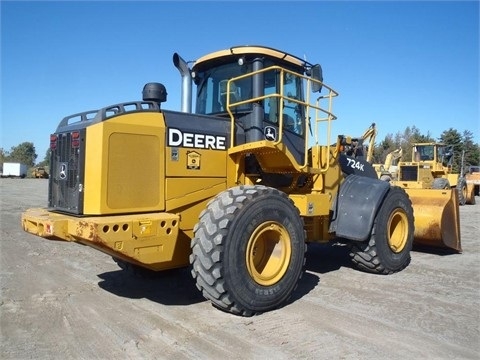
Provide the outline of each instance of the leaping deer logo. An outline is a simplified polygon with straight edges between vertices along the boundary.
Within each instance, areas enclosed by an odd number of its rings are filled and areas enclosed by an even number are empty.
[[[67,176],[67,165],[66,163],[62,163],[60,169],[59,175],[60,179],[65,180]]]
[[[266,126],[264,129],[264,131],[265,139],[271,141],[276,141],[277,139],[276,129],[274,127],[270,126]]]

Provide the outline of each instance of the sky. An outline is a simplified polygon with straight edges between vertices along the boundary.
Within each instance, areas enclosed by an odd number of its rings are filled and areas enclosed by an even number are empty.
[[[378,130],[377,143],[387,136],[414,126],[423,134],[437,138],[449,128],[473,133],[473,141],[480,144],[479,47],[479,1],[203,1],[31,1],[2,1],[0,5],[1,21],[1,40],[0,147],[7,151],[23,142],[33,142],[39,161],[43,160],[49,145],[49,136],[65,116],[126,101],[141,100],[143,85],[148,82],[161,82],[167,87],[168,97],[163,109],[180,110],[181,78],[171,59],[175,52],[188,61],[193,61],[208,53],[238,45],[263,45],[279,49],[322,65],[325,83],[340,93],[332,108],[338,118],[332,128],[332,134],[359,136],[375,121]]]

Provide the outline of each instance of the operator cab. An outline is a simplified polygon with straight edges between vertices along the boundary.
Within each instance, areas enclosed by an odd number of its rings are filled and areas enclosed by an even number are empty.
[[[195,71],[193,80],[197,85],[196,110],[197,114],[228,116],[227,107],[227,95],[230,95],[230,104],[251,100],[254,93],[253,77],[242,78],[231,83],[230,89],[226,89],[228,80],[253,72],[254,59],[243,56],[241,57],[230,57],[229,62],[203,71],[199,70]],[[304,108],[288,101],[282,107],[286,130],[301,136],[305,133],[304,114]],[[257,92],[261,96],[265,96],[282,93],[281,89],[280,72],[276,70],[270,70],[263,73],[263,82]],[[303,92],[302,79],[286,72],[283,82],[283,93],[294,99],[303,100],[304,96]],[[262,103],[264,121],[274,124],[278,124],[279,118],[279,102],[276,97],[266,97]],[[255,103],[247,102],[232,107],[232,113],[239,115],[252,112]],[[262,64],[264,69],[279,64],[271,59],[265,58]],[[298,72],[299,68],[286,64],[280,65],[293,72]],[[258,58],[258,54],[253,55],[249,54]]]
[[[294,74],[309,74],[314,67],[317,75],[321,82],[321,70],[319,65],[313,65],[292,55],[268,47],[252,46],[239,46],[213,53],[203,57],[196,61],[192,69],[192,79],[197,86],[196,105],[196,114],[228,116],[227,99],[229,97],[230,110],[236,117],[257,111],[255,106],[260,106],[262,111],[258,115],[262,120],[273,125],[278,125],[281,110],[283,116],[285,130],[300,136],[305,135],[305,108],[293,101],[303,102],[305,97],[303,79]],[[228,88],[228,80],[235,78]],[[272,67],[277,67],[270,70],[263,70]],[[282,95],[286,98],[281,99],[278,95]],[[279,71],[280,67],[286,71]]]
[[[435,144],[432,143],[428,144],[416,144],[413,149],[413,162],[426,161],[430,161],[439,162],[446,167],[450,165],[452,160],[453,154],[453,147],[442,144]]]
[[[434,161],[436,157],[435,156],[435,146],[432,144],[421,144],[423,145],[418,145],[414,146],[414,150],[413,159],[414,162],[425,161]]]
[[[173,62],[182,75],[182,112],[193,113],[198,116],[198,122],[207,129],[215,122],[221,122],[228,119],[226,133],[228,140],[228,150],[230,158],[244,170],[252,182],[264,181],[268,176],[289,178],[286,183],[306,172],[321,173],[328,169],[330,152],[325,159],[312,154],[312,146],[316,146],[318,154],[320,136],[327,138],[325,143],[330,144],[330,123],[337,118],[332,112],[332,99],[339,94],[323,83],[321,65],[315,65],[288,53],[264,46],[238,46],[205,55],[194,62],[192,67],[175,52]],[[195,111],[192,111],[192,84],[196,85]],[[271,186],[280,186],[278,181]]]

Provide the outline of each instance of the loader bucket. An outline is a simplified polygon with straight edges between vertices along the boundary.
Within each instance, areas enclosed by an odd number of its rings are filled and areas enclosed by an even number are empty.
[[[414,236],[414,245],[420,245],[430,247],[447,249],[462,253],[460,231],[459,204],[457,191],[453,189],[405,189],[411,200],[414,212],[414,223],[415,227]]]

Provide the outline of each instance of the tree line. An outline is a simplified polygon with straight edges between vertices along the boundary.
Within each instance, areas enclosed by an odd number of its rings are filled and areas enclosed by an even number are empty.
[[[406,128],[403,132],[398,132],[395,134],[387,134],[384,139],[379,142],[374,144],[373,163],[384,163],[387,154],[401,147],[403,155],[401,161],[410,161],[412,158],[412,146],[414,143],[439,142],[453,146],[454,151],[453,164],[453,172],[460,173],[462,162],[462,153],[464,169],[472,165],[480,165],[480,145],[473,142],[473,133],[467,129],[461,133],[455,129],[451,128],[442,132],[438,139],[433,138],[429,133],[423,134],[414,126]],[[19,162],[25,164],[30,167],[37,166],[50,166],[50,149],[47,150],[44,159],[37,163],[38,156],[36,152],[33,142],[24,142],[6,151],[0,147],[0,163],[9,162]]]
[[[18,162],[26,165],[30,167],[39,166],[49,166],[50,160],[50,149],[48,149],[43,160],[37,163],[36,161],[38,157],[34,144],[31,142],[24,142],[16,146],[14,146],[8,151],[7,151],[0,147],[0,163],[2,164],[6,162]]]
[[[435,142],[442,143],[446,145],[453,146],[453,154],[452,169],[453,173],[459,173],[462,168],[462,156],[463,162],[464,170],[473,165],[480,166],[480,145],[473,142],[473,133],[467,129],[461,133],[458,130],[451,128],[442,132],[437,140],[429,134],[422,134],[417,127],[407,127],[403,132],[398,132],[394,135],[389,133],[381,142],[374,144],[373,163],[384,163],[386,156],[391,152],[397,149],[402,149],[402,156],[400,161],[412,161],[412,154],[413,144],[418,143],[428,143]]]

